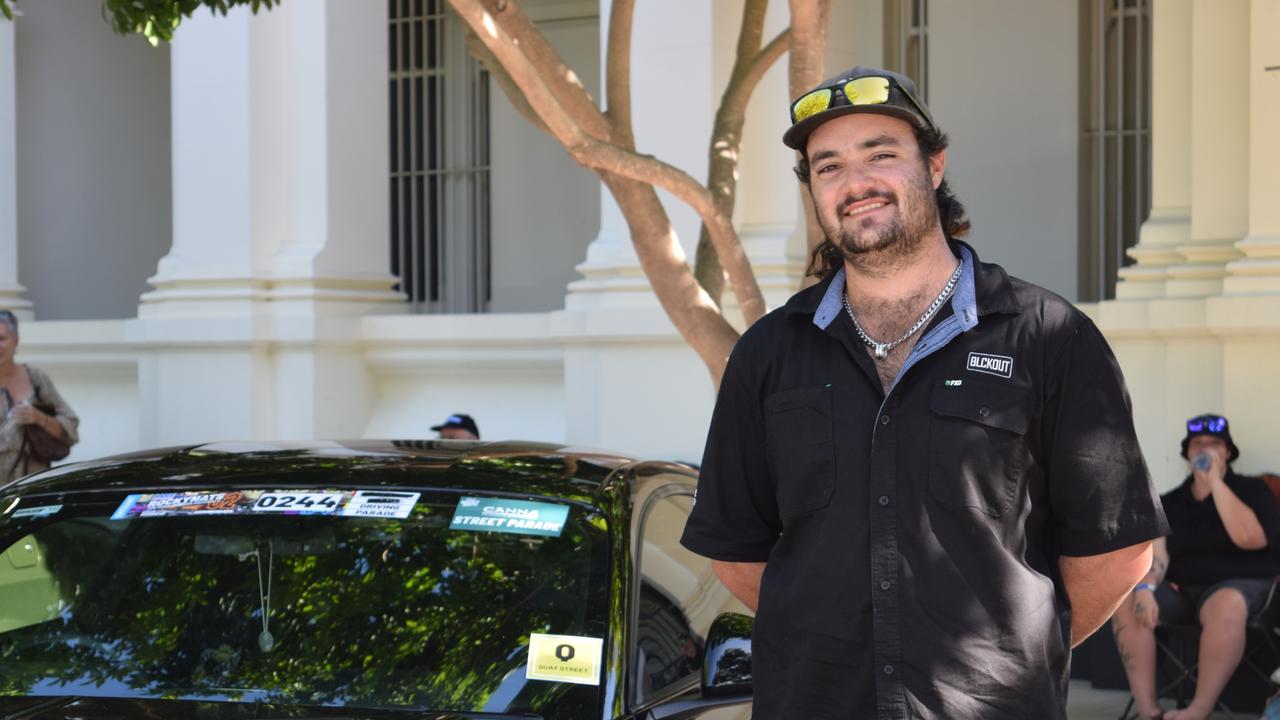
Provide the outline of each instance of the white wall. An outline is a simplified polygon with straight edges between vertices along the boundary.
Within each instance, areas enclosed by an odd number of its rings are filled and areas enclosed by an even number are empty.
[[[166,46],[152,48],[139,36],[117,37],[101,14],[99,3],[80,0],[42,0],[20,3],[15,24],[16,48],[19,277],[40,319],[132,318],[146,281],[169,246],[171,225],[170,197],[169,52]]]
[[[496,81],[490,81],[491,142],[492,312],[542,312],[564,307],[565,286],[578,277],[573,268],[584,259],[587,246],[596,235],[600,224],[600,182],[595,175],[575,163],[557,141],[534,127],[514,108]],[[583,16],[573,6],[538,20],[537,25],[595,98],[600,98],[599,21],[596,15]],[[538,19],[536,3],[529,10]]]
[[[1057,0],[932,0],[929,4],[929,104],[936,121],[951,138],[947,176],[974,224],[970,239],[982,259],[1000,263],[1013,274],[1074,300],[1077,295],[1078,248],[1079,46],[1079,4]]]

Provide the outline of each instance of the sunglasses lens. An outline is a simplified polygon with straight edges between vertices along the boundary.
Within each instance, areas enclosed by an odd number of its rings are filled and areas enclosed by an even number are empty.
[[[799,99],[792,107],[793,123],[798,123],[828,109],[831,105],[832,89],[825,88],[810,93]]]
[[[1187,429],[1191,432],[1201,432],[1204,428],[1204,422],[1200,420],[1193,420],[1187,422]]]
[[[849,82],[843,86],[843,91],[848,102],[852,105],[866,105],[883,104],[889,100],[889,82],[887,78],[881,77],[862,77]]]
[[[1221,432],[1225,428],[1226,422],[1225,418],[1218,417],[1209,421],[1209,427],[1210,431],[1216,433]]]

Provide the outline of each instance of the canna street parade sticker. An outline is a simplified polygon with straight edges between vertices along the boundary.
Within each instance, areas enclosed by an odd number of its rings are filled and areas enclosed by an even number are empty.
[[[600,665],[603,644],[601,638],[531,633],[525,678],[530,679],[593,685],[599,685]]]
[[[566,505],[494,498],[462,497],[458,503],[450,526],[451,530],[489,531],[518,534],[557,537],[562,533],[569,509]]]
[[[324,490],[242,490],[238,491],[189,491],[185,492],[129,494],[112,515],[112,520],[176,516],[245,514],[324,515],[401,518],[407,517],[417,501],[419,493]]]

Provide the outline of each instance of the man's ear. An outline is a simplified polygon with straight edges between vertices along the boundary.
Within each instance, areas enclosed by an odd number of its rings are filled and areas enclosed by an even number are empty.
[[[944,177],[946,166],[946,151],[944,148],[929,158],[929,165],[933,187],[937,189],[940,185]]]

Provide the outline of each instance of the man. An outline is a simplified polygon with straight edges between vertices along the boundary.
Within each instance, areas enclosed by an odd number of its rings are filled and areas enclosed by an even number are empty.
[[[814,253],[809,271],[825,278],[749,328],[734,349],[722,381],[705,451],[697,501],[681,541],[711,559],[723,582],[757,614],[753,657],[756,718],[1064,719],[1069,651],[1105,621],[1151,565],[1150,541],[1167,530],[1136,441],[1127,395],[1117,364],[1096,327],[1064,300],[979,261],[972,248],[954,239],[969,227],[945,183],[946,142],[906,76],[857,66],[796,101],[784,142],[803,155],[796,173],[808,187],[827,239]]]
[[[1112,625],[1140,718],[1163,718],[1167,720],[1202,720],[1210,715],[1221,692],[1240,662],[1245,645],[1247,618],[1261,609],[1280,570],[1273,552],[1280,528],[1280,505],[1263,480],[1236,474],[1230,465],[1239,455],[1225,417],[1209,414],[1188,419],[1180,453],[1188,460],[1190,474],[1179,487],[1160,497],[1173,534],[1155,541],[1153,568],[1115,613]],[[1186,709],[1164,712],[1158,705],[1155,683],[1156,651],[1153,630],[1160,623],[1195,624],[1201,624],[1198,677],[1194,699]]]
[[[434,431],[438,431],[440,439],[450,439],[479,440],[478,426],[470,415],[462,414],[451,414],[442,424],[430,427]]]

